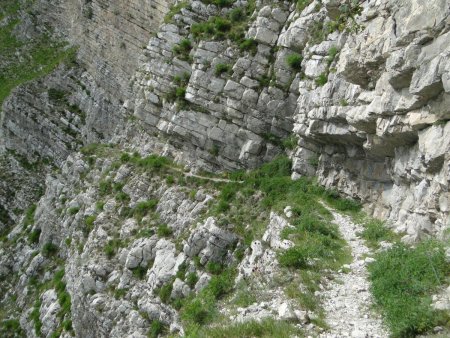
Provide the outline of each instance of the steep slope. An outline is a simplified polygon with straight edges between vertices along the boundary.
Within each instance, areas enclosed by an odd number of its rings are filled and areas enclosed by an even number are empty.
[[[114,337],[185,333],[192,336],[214,336],[253,335],[264,330],[278,336],[360,334],[362,330],[338,329],[331,294],[351,302],[356,293],[343,294],[343,288],[332,279],[339,275],[349,284],[351,277],[362,278],[366,296],[366,273],[359,258],[360,240],[349,244],[358,260],[346,267],[353,269],[348,276],[342,266],[351,260],[346,241],[354,237],[354,232],[340,234],[329,212],[318,202],[323,199],[345,211],[359,209],[355,202],[337,199],[339,194],[359,200],[369,214],[386,221],[408,244],[429,238],[447,239],[449,226],[450,113],[449,109],[450,11],[448,1],[388,0],[366,1],[341,0],[257,1],[204,0],[175,2],[133,0],[129,2],[91,0],[23,1],[7,0],[0,11],[0,215],[1,334],[8,336],[95,336]],[[442,273],[426,291],[434,292],[438,311],[428,311],[431,295],[425,292],[427,325],[401,328],[398,332],[420,332],[445,323],[447,272],[443,263]],[[366,308],[360,315],[385,335],[376,315]],[[306,176],[316,176],[320,185],[336,191],[326,193]],[[444,262],[445,250],[441,247],[425,253],[439,253],[437,260]],[[259,168],[246,173],[233,170]],[[337,222],[346,231],[348,222]]]

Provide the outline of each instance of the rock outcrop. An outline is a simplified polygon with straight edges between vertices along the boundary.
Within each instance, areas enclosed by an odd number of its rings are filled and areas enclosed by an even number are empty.
[[[277,252],[290,249],[293,243],[281,235],[294,211],[286,208],[286,218],[272,212],[264,236],[247,243],[247,252],[240,252],[243,234],[236,234],[232,225],[208,212],[220,193],[207,185],[186,188],[187,178],[202,180],[209,177],[185,173],[180,163],[195,169],[219,172],[255,168],[286,152],[292,160],[292,177],[317,176],[319,184],[360,201],[371,215],[384,220],[409,243],[428,237],[447,237],[450,224],[450,9],[447,0],[368,0],[240,1],[111,1],[37,0],[20,13],[20,24],[13,30],[18,39],[29,42],[38,34],[51,34],[77,48],[76,59],[54,68],[49,74],[16,87],[3,102],[0,113],[0,236],[6,240],[0,247],[0,281],[2,288],[23,291],[14,303],[11,290],[0,302],[20,320],[20,325],[29,337],[73,330],[79,337],[91,337],[93,329],[104,337],[145,337],[154,322],[173,334],[185,332],[176,301],[200,294],[215,279],[214,266],[238,265],[236,284],[250,279],[257,285],[268,285],[268,280],[279,276]],[[236,321],[269,317],[292,320],[316,329],[304,311],[295,311],[280,287],[263,295],[271,300],[248,304],[233,314],[221,312]],[[154,153],[174,158],[171,175],[162,177],[157,164],[149,174],[139,158]],[[443,307],[448,301],[436,294],[435,307]],[[0,16],[0,29],[10,24],[10,18]],[[224,182],[228,179],[214,178],[208,183]]]

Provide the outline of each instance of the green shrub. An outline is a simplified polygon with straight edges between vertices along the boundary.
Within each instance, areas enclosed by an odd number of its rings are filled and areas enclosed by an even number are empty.
[[[199,325],[203,325],[209,322],[214,317],[215,309],[214,305],[215,301],[211,296],[206,294],[201,297],[197,297],[187,301],[184,307],[183,307],[181,315],[183,319],[189,323],[194,323]]]
[[[332,46],[328,51],[328,57],[327,62],[329,66],[334,60],[336,56],[339,52],[338,48],[336,46]]]
[[[13,319],[6,319],[8,320],[3,320],[0,325],[0,334],[1,334],[5,337],[19,337],[24,336],[24,333],[20,325],[20,324],[19,320]]]
[[[294,70],[296,71],[300,71],[301,69],[301,65],[303,58],[301,55],[297,54],[291,54],[286,57],[286,61],[289,67]]]
[[[116,254],[117,250],[121,247],[122,243],[119,239],[113,239],[108,241],[104,248],[104,252],[109,259],[111,259]]]
[[[214,26],[217,31],[220,32],[224,33],[229,31],[231,28],[231,22],[228,20],[224,18],[218,17],[216,17],[214,21]]]
[[[188,39],[182,39],[179,44],[173,47],[173,51],[175,55],[179,57],[180,59],[185,60],[187,61],[189,58],[189,54],[193,46],[192,47],[192,42]]]
[[[162,322],[158,320],[153,320],[151,324],[150,329],[148,333],[148,337],[151,338],[157,338],[165,332],[167,331],[167,329],[166,325]]]
[[[175,183],[175,179],[172,175],[168,175],[166,178],[166,183],[169,185],[173,185]]]
[[[111,180],[103,180],[99,182],[99,194],[100,196],[104,196],[110,194],[112,191],[112,184]]]
[[[256,54],[257,46],[258,44],[256,40],[249,38],[250,39],[245,39],[240,43],[239,48],[242,51],[248,51],[252,53],[250,54]]]
[[[168,158],[161,156],[155,155],[151,155],[141,159],[138,159],[136,162],[138,166],[151,171],[158,171],[162,169],[163,167],[168,166],[172,163],[171,162]]]
[[[65,91],[53,88],[50,88],[48,91],[48,96],[50,100],[55,102],[59,102],[63,100],[67,94]]]
[[[194,272],[192,272],[187,275],[186,280],[187,286],[188,284],[190,288],[194,288],[199,279],[196,273]]]
[[[295,149],[298,143],[298,137],[295,135],[291,135],[282,141],[283,147],[286,149],[292,150]]]
[[[134,210],[134,216],[138,218],[139,220],[143,217],[147,215],[150,211],[154,211],[158,203],[158,199],[150,199],[150,200],[137,203],[137,204]]]
[[[35,229],[29,234],[28,239],[30,243],[35,244],[39,242],[40,235],[41,233],[41,229]]]
[[[90,215],[85,218],[85,234],[89,234],[92,230],[94,227],[94,223],[96,219],[96,215]]]
[[[145,277],[148,270],[148,267],[143,267],[139,265],[138,267],[131,269],[134,276],[139,279],[141,280]]]
[[[72,207],[67,210],[67,211],[69,215],[74,215],[78,213],[80,209],[79,207]]]
[[[227,294],[233,289],[234,285],[234,280],[235,274],[232,269],[226,269],[220,274],[212,276],[212,277],[206,289],[208,293],[209,292],[217,299],[218,299]]]
[[[376,248],[378,247],[378,243],[382,241],[388,241],[396,239],[397,235],[387,228],[382,221],[374,219],[367,221],[363,223],[364,229],[360,235],[364,239],[365,239],[369,247]]]
[[[313,0],[297,0],[297,10],[300,12],[304,10]]]
[[[339,211],[345,211],[356,212],[361,210],[362,206],[360,202],[350,199],[342,198],[340,197],[338,192],[336,191],[330,190],[332,191],[327,191],[324,193],[324,197],[329,204],[333,207]]]
[[[203,23],[198,23],[192,24],[191,28],[191,32],[195,38],[199,38],[203,36],[208,37],[212,37],[215,33],[215,28],[213,23],[211,22],[201,22]]]
[[[232,9],[229,13],[229,17],[232,22],[236,23],[244,20],[246,16],[242,8],[237,7],[237,8]]]
[[[50,242],[44,244],[41,251],[43,256],[45,257],[49,257],[54,255],[56,254],[58,250],[58,246]]]
[[[445,259],[445,249],[441,243],[434,241],[426,241],[419,244],[414,249],[402,244],[397,244],[392,248],[376,255],[376,261],[368,266],[372,285],[371,289],[376,302],[380,307],[390,328],[393,337],[411,337],[423,333],[448,320],[442,312],[436,311],[431,308],[431,297],[445,282],[450,273],[450,266]]]
[[[164,19],[164,23],[169,23],[173,20],[174,16],[180,13],[182,9],[187,7],[188,6],[188,2],[186,1],[182,1],[174,5],[171,6],[169,11],[166,15]]]
[[[129,201],[130,200],[130,196],[126,193],[122,191],[121,191],[117,193],[115,197],[116,201],[124,203]]]
[[[325,71],[324,73],[321,73],[315,80],[316,85],[321,86],[325,85],[327,83],[328,79],[328,75]]]
[[[260,321],[248,321],[241,323],[224,324],[211,327],[206,327],[199,332],[199,336],[204,337],[224,338],[237,337],[250,338],[259,337],[275,337],[280,338],[299,337],[303,336],[303,332],[292,324],[288,322],[267,318]]]
[[[29,225],[33,225],[35,221],[34,219],[35,215],[35,212],[37,208],[37,205],[33,204],[26,210],[24,221],[24,227],[28,227]]]
[[[159,296],[162,302],[166,304],[170,301],[170,297],[172,292],[173,287],[172,282],[169,282],[161,287],[158,293]]]
[[[223,270],[223,266],[220,264],[211,261],[207,263],[206,268],[207,271],[212,274],[220,274]]]
[[[30,318],[34,323],[35,332],[37,336],[41,336],[41,329],[43,324],[40,319],[40,312],[41,302],[39,298],[38,298],[35,303],[33,307],[33,309],[30,315]]]
[[[173,231],[171,228],[169,228],[167,224],[159,224],[157,232],[158,236],[163,237],[168,237],[172,235]]]
[[[216,65],[215,70],[215,74],[216,76],[220,76],[221,74],[230,72],[231,68],[231,66],[227,64],[220,63]]]
[[[125,153],[125,152],[121,154],[120,159],[121,162],[126,163],[130,161],[131,159],[131,157],[129,153]]]

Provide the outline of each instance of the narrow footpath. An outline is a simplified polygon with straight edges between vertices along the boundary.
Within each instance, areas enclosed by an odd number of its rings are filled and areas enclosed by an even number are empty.
[[[325,290],[321,291],[319,296],[322,300],[326,315],[326,321],[330,328],[328,331],[318,336],[321,338],[341,338],[345,337],[362,338],[385,338],[390,335],[382,322],[381,316],[375,313],[372,308],[372,297],[369,290],[370,284],[368,280],[368,274],[366,266],[373,258],[367,257],[372,251],[365,245],[364,240],[356,235],[363,231],[363,227],[352,222],[350,217],[342,215],[329,208],[334,217],[334,223],[338,225],[343,238],[347,241],[352,253],[353,260],[351,264],[345,265],[342,271],[336,274]]]

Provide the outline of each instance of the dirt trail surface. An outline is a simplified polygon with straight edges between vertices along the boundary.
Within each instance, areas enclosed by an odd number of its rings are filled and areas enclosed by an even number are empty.
[[[333,210],[328,208],[334,217],[334,221],[338,226],[343,237],[347,242],[352,251],[353,260],[351,264],[345,265],[343,271],[336,274],[335,279],[330,282],[325,290],[320,292],[320,296],[323,301],[323,306],[326,312],[326,321],[331,330],[320,335],[319,338],[339,338],[346,337],[363,338],[388,337],[389,333],[383,324],[381,317],[371,309],[372,303],[372,297],[369,290],[370,285],[366,265],[374,259],[366,257],[371,251],[365,244],[364,240],[356,235],[363,230],[362,226],[352,222],[350,217],[341,215]]]

